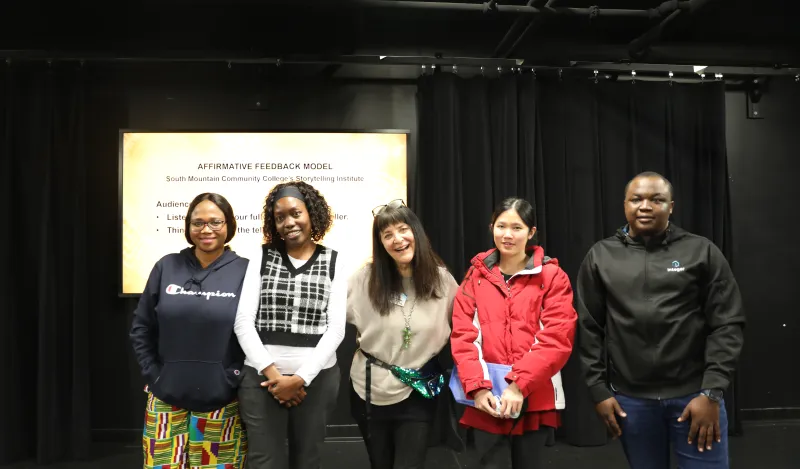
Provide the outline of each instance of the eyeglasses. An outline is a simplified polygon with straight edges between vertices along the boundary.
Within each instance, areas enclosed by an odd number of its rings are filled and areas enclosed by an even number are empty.
[[[385,208],[397,208],[402,206],[406,206],[404,201],[401,199],[394,199],[387,204],[376,206],[372,211],[373,218],[381,213]]]
[[[225,224],[225,220],[214,220],[206,222],[197,220],[190,223],[191,227],[191,231],[195,232],[199,232],[203,230],[207,226],[213,231],[219,231]]]

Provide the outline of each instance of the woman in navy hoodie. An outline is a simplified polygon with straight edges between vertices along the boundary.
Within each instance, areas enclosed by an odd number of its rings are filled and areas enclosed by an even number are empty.
[[[243,468],[246,454],[246,435],[240,420],[237,396],[244,356],[233,331],[237,308],[248,260],[237,255],[227,245],[236,232],[236,222],[231,205],[220,194],[206,193],[197,196],[190,204],[185,221],[185,238],[191,246],[161,258],[153,268],[134,314],[130,335],[136,356],[146,381],[147,400],[143,438],[144,468],[162,467],[181,468],[210,467]]]

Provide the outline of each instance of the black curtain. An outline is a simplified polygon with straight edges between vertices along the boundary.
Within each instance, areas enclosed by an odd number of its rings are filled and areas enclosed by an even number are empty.
[[[70,457],[79,458],[87,455],[90,439],[87,278],[86,273],[86,237],[87,227],[84,140],[85,72],[79,64],[5,63],[0,68],[0,188],[2,195],[0,243],[6,250],[5,278],[0,284],[0,300],[2,307],[0,334],[0,361],[3,367],[3,384],[0,388],[0,401],[5,407],[0,421],[0,464],[29,458],[43,464]]]
[[[586,79],[537,79],[532,74],[461,78],[449,73],[421,76],[418,82],[419,137],[415,210],[424,222],[431,241],[457,278],[465,273],[472,256],[493,246],[488,227],[493,206],[507,196],[521,196],[536,204],[539,242],[551,257],[556,257],[573,281],[583,257],[594,242],[608,236],[625,223],[623,208],[624,186],[636,173],[647,170],[660,172],[674,184],[676,204],[672,220],[681,227],[712,239],[732,262],[725,128],[724,89],[723,83],[683,84],[660,82],[596,82]],[[579,372],[577,357],[573,355],[562,374],[567,394],[563,434],[574,445],[602,445],[607,441],[604,427],[595,416],[590,398]],[[734,384],[726,396],[732,434],[740,429]]]

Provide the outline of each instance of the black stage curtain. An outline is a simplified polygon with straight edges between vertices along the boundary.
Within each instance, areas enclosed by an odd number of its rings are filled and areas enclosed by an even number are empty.
[[[472,256],[493,246],[488,227],[493,206],[507,196],[521,196],[536,204],[540,242],[574,280],[581,261],[593,243],[608,236],[625,223],[623,207],[624,187],[631,176],[648,169],[663,174],[674,184],[676,204],[672,220],[680,226],[714,241],[731,261],[731,239],[725,130],[724,87],[723,83],[683,84],[660,82],[598,82],[590,80],[537,80],[531,74],[465,78],[446,73],[421,76],[418,82],[419,139],[415,206],[435,247],[457,278],[465,273]],[[605,429],[595,414],[586,388],[580,376],[577,358],[573,356],[562,374],[567,394],[563,433],[569,443],[577,445],[601,445],[607,442]],[[734,384],[726,395],[732,434],[740,429]]]
[[[0,420],[0,464],[29,458],[43,464],[71,457],[81,458],[87,454],[90,440],[87,282],[86,269],[86,235],[87,229],[84,142],[84,111],[85,81],[83,69],[79,65],[11,64],[0,65],[0,184],[3,227],[0,231],[0,244],[6,246],[6,278],[0,284],[0,322],[0,362],[3,368],[3,384],[0,388],[3,416]]]

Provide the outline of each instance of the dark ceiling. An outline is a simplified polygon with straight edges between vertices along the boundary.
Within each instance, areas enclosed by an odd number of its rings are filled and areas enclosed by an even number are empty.
[[[330,73],[344,73],[337,65],[369,67],[363,64],[394,64],[419,69],[420,57],[442,56],[440,64],[454,63],[463,66],[496,63],[466,59],[515,59],[501,64],[564,67],[584,62],[722,65],[760,67],[797,67],[800,63],[798,16],[788,0],[550,0],[482,2],[408,2],[393,0],[311,0],[197,0],[123,1],[94,4],[67,2],[54,6],[28,1],[4,0],[0,6],[0,16],[5,20],[0,31],[0,54],[9,57],[126,57],[214,59],[280,59],[287,64],[309,62]],[[515,13],[513,7],[527,4],[540,10]]]

